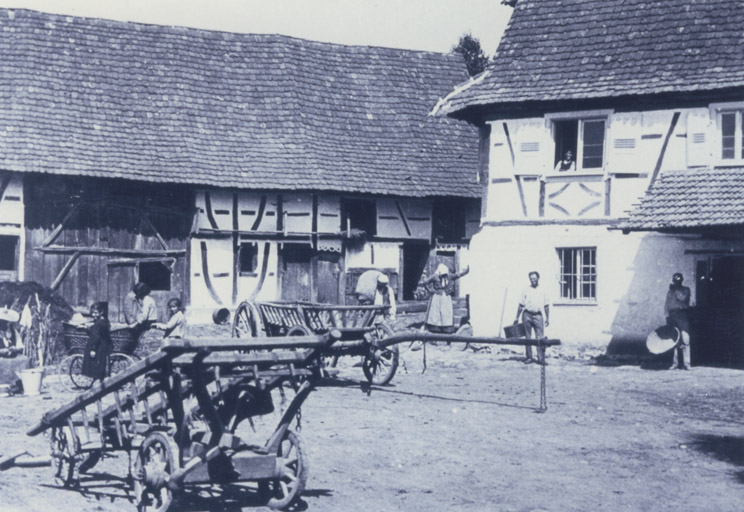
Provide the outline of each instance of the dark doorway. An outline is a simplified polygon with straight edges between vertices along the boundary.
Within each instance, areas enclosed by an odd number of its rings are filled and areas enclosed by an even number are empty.
[[[429,246],[427,243],[405,242],[403,245],[403,300],[415,300],[414,293],[417,287],[427,263],[429,256]]]
[[[721,366],[735,368],[744,368],[744,257],[719,257],[698,261],[696,265],[696,307],[694,311],[691,347],[692,364],[700,365]]]
[[[305,244],[284,244],[280,254],[281,278],[281,296],[282,300],[296,301],[308,301],[312,300],[312,283],[311,264],[313,251],[309,245]]]

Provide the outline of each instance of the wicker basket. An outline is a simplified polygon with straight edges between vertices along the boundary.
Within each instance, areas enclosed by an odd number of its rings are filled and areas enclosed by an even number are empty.
[[[138,343],[138,339],[135,335],[135,331],[130,327],[116,327],[111,330],[112,352],[119,352],[130,355],[136,350]],[[63,342],[68,353],[81,352],[85,349],[89,336],[85,328],[80,327],[67,323],[63,323]]]

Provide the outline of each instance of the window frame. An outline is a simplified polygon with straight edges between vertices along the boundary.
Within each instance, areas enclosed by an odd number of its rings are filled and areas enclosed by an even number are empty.
[[[582,111],[548,114],[544,116],[546,121],[547,127],[550,131],[551,138],[553,145],[552,155],[555,155],[556,145],[556,121],[570,121],[574,120],[578,122],[575,158],[576,166],[576,172],[584,174],[603,174],[608,162],[608,140],[610,120],[613,110],[597,110],[595,111]],[[584,138],[585,122],[603,121],[604,125],[602,145],[602,165],[599,167],[583,167],[584,151]],[[550,169],[553,173],[556,163],[552,162]]]
[[[556,254],[559,264],[559,298],[557,302],[561,304],[580,305],[598,305],[598,252],[596,246],[572,246],[570,247],[556,247]],[[575,286],[573,297],[569,296],[564,296],[564,284],[566,280],[565,276],[572,276],[575,274],[564,274],[563,251],[573,251],[576,269],[575,278]],[[589,262],[587,265],[590,269],[589,273],[585,275],[582,271],[584,257],[582,251],[593,250],[593,263]],[[583,296],[583,287],[586,285],[593,286],[593,296]]]
[[[716,166],[730,166],[741,165],[744,161],[744,102],[728,102],[724,103],[710,104],[711,117],[715,120],[716,129],[715,138],[716,143],[714,151],[714,161]],[[726,114],[735,114],[734,147],[734,158],[723,158],[723,116]]]

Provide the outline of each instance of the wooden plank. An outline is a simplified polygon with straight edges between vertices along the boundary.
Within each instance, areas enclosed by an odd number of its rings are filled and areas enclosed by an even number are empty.
[[[79,258],[81,254],[80,252],[74,252],[67,262],[55,279],[50,288],[54,291],[56,291],[62,282],[69,273],[72,267]]]
[[[205,349],[216,351],[243,350],[249,349],[254,350],[267,350],[287,348],[316,348],[325,346],[329,341],[338,337],[338,333],[331,333],[323,335],[291,337],[284,338],[264,337],[245,339],[225,337],[165,340],[161,349],[168,352],[173,350],[190,352]]]
[[[30,436],[34,436],[55,425],[60,421],[89,405],[99,400],[114,390],[119,389],[129,382],[151,370],[161,363],[168,359],[171,355],[164,352],[156,352],[122,372],[97,384],[71,401],[45,414],[41,421],[26,433]]]
[[[160,255],[177,256],[186,254],[186,249],[168,250],[150,250],[138,249],[108,248],[89,246],[82,247],[66,246],[48,246],[46,247],[36,247],[35,250],[45,253],[62,254],[67,254],[77,252],[88,254],[98,254],[102,255],[115,254],[143,256]]]

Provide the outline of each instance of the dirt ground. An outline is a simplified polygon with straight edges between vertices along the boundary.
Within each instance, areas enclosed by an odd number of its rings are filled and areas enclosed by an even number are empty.
[[[647,370],[635,365],[609,367],[563,357],[551,357],[547,369],[547,413],[538,413],[540,368],[520,363],[517,351],[496,350],[492,353],[475,353],[455,347],[438,346],[427,349],[427,371],[422,374],[422,351],[402,353],[404,364],[390,386],[367,388],[353,358],[341,360],[339,379],[313,392],[302,409],[302,434],[309,459],[310,473],[306,490],[297,509],[330,512],[367,511],[659,511],[741,511],[744,503],[744,422],[741,371],[700,367],[688,372]],[[106,459],[83,478],[79,489],[67,490],[54,485],[49,468],[10,469],[0,474],[0,509],[31,511],[135,511],[124,480],[128,459],[123,455]],[[47,378],[43,396],[0,398],[0,452],[3,456],[23,449],[37,455],[47,454],[47,439],[43,436],[29,438],[24,433],[46,411],[73,397],[52,378]],[[172,511],[265,510],[258,502],[254,485],[234,488],[190,491]],[[267,417],[256,423],[259,433],[272,427],[276,419]]]

